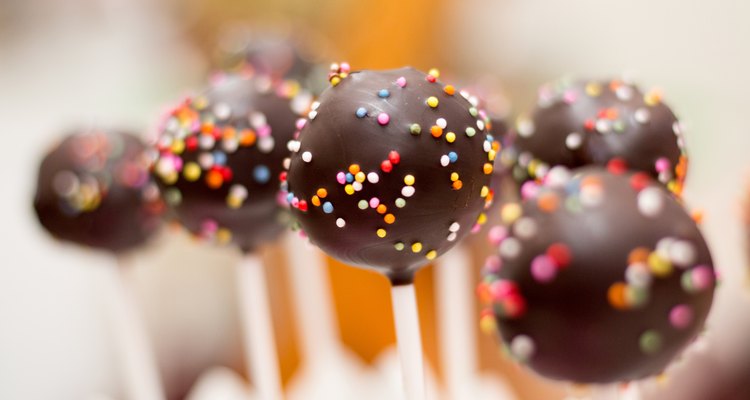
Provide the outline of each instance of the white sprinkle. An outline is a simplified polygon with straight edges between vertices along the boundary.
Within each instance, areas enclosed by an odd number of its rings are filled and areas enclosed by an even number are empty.
[[[577,133],[578,132],[574,132],[569,134],[566,138],[565,142],[566,146],[569,150],[574,150],[579,149],[582,144],[582,142],[583,138],[582,138],[581,134]]]
[[[356,181],[352,183],[352,186],[355,191],[357,191],[357,192],[362,190],[363,186],[361,182]]]
[[[319,107],[320,106],[320,102],[318,101],[314,101],[311,105],[310,109],[316,111]]]
[[[479,130],[484,130],[485,125],[483,120],[477,120],[476,125]]]
[[[402,189],[401,194],[405,197],[410,197],[415,194],[415,190],[413,186],[404,186]]]
[[[508,259],[513,259],[517,257],[520,253],[522,249],[521,244],[519,240],[513,237],[508,237],[500,243],[499,249],[499,253],[503,258]]]
[[[336,221],[336,223],[337,227],[342,228],[346,225],[345,220],[341,218],[338,218]]]
[[[660,213],[663,207],[663,198],[659,188],[653,187],[644,188],[638,195],[637,200],[639,210],[645,217],[655,217]]]
[[[612,125],[610,121],[605,119],[600,119],[596,121],[596,130],[600,133],[608,133],[611,131]]]
[[[594,207],[602,203],[604,198],[604,192],[601,186],[595,185],[586,185],[581,189],[580,194],[580,201],[582,205],[589,207]]]
[[[231,109],[229,105],[225,103],[217,103],[213,108],[213,113],[219,121],[220,120],[224,120],[228,119],[231,115]]]
[[[239,146],[239,142],[237,139],[231,138],[225,138],[222,142],[222,146],[225,152],[229,153],[233,153],[237,150]]]
[[[266,125],[267,121],[266,117],[263,113],[257,112],[253,112],[249,115],[248,120],[252,126],[256,129]]]
[[[447,237],[447,241],[451,242],[455,241],[457,237],[457,233],[453,232],[451,232]]]
[[[526,335],[518,335],[512,339],[509,347],[512,354],[518,360],[523,362],[527,362],[533,357],[536,350],[534,341],[530,337]]]
[[[301,145],[300,141],[295,140],[291,140],[287,143],[287,147],[289,151],[295,153],[299,151],[300,149],[300,145]]]
[[[516,222],[513,226],[513,233],[518,237],[524,239],[529,239],[534,236],[537,232],[537,224],[532,218],[528,217],[522,217],[516,221]]]
[[[623,101],[627,101],[631,99],[633,94],[633,88],[629,86],[625,85],[622,85],[617,88],[615,93],[616,93],[617,98]]]
[[[649,122],[650,118],[650,112],[645,108],[640,108],[635,111],[634,116],[635,120],[639,123],[642,124]]]
[[[71,171],[64,170],[56,173],[53,179],[53,188],[58,195],[64,197],[71,197],[79,190],[80,182],[77,176]],[[172,162],[161,158],[157,164],[157,170],[159,175],[164,176],[170,174],[174,170]]]
[[[274,149],[275,143],[273,137],[269,136],[265,137],[261,137],[257,142],[258,148],[262,153],[269,153]]]
[[[309,112],[308,117],[310,120],[314,120],[318,113],[314,110]]]
[[[445,129],[447,125],[447,121],[443,118],[438,118],[436,121],[436,125],[443,129]]]
[[[696,250],[692,243],[684,240],[677,240],[668,248],[669,257],[673,263],[679,267],[683,267],[684,268],[692,266],[695,262],[696,256]]]
[[[445,167],[449,165],[450,161],[449,157],[447,155],[443,155],[442,157],[441,155],[440,162],[441,166]]]
[[[213,136],[211,135],[200,135],[199,142],[199,147],[202,149],[206,150],[211,149],[213,148],[215,144],[215,140]]]
[[[535,130],[535,125],[530,119],[524,118],[519,120],[517,124],[517,130],[520,136],[527,138],[533,135]]]
[[[210,153],[204,152],[199,155],[197,160],[200,165],[202,169],[207,170],[211,168],[213,166],[214,162],[214,158],[212,154]]]
[[[379,182],[379,175],[375,172],[371,172],[367,174],[367,181],[374,184]]]
[[[245,186],[239,184],[235,184],[230,187],[230,189],[229,193],[231,197],[236,197],[242,200],[246,199],[248,195],[248,191]]]
[[[569,169],[563,166],[555,166],[545,175],[544,180],[544,184],[549,187],[556,188],[562,188],[570,181],[571,177],[571,173]]]
[[[290,167],[291,160],[290,157],[287,157],[282,161],[282,165],[285,170],[288,170]]]
[[[628,266],[625,272],[625,277],[628,284],[635,287],[640,288],[646,288],[650,286],[652,282],[652,276],[647,265],[644,263],[635,263]]]
[[[449,231],[452,232],[458,232],[458,231],[460,228],[460,224],[457,222],[453,222],[449,227]]]
[[[312,158],[312,156],[311,152],[307,151],[306,151],[302,153],[302,160],[307,163],[311,162]]]

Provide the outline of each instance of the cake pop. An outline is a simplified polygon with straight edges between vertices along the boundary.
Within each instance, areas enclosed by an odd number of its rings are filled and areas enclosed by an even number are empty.
[[[709,250],[694,220],[671,195],[644,172],[630,173],[610,166],[610,171],[597,167],[587,167],[570,172],[562,167],[553,168],[546,177],[545,185],[521,205],[508,205],[501,211],[509,229],[499,227],[490,233],[500,253],[488,259],[485,278],[479,289],[480,295],[489,306],[481,322],[488,327],[497,325],[511,355],[546,377],[580,383],[608,383],[635,380],[662,372],[668,364],[701,330],[712,302],[715,277]]]
[[[680,123],[671,110],[662,100],[661,92],[654,90],[643,93],[636,85],[620,80],[614,79],[607,81],[579,81],[563,80],[545,85],[540,88],[536,106],[528,115],[519,117],[511,134],[511,145],[501,160],[512,159],[516,164],[513,173],[517,180],[542,179],[552,167],[560,165],[572,168],[592,164],[604,166],[614,158],[626,168],[647,173],[664,184],[674,193],[680,194],[686,173],[687,163]]]
[[[282,177],[293,215],[312,242],[337,259],[358,266],[374,269],[387,275],[394,284],[410,284],[416,270],[449,249],[470,231],[475,224],[482,221],[495,152],[485,130],[486,120],[484,114],[474,107],[452,86],[437,82],[437,71],[426,74],[411,68],[348,73],[348,65],[335,66],[330,79],[333,86],[323,93],[306,120],[301,120],[299,136],[289,144],[292,154],[287,175]]]
[[[56,238],[86,246],[120,253],[143,245],[160,227],[160,213],[163,208],[159,200],[158,190],[150,179],[144,144],[134,135],[122,132],[93,129],[73,132],[47,154],[40,165],[34,202],[34,207],[40,223]]]
[[[230,74],[219,75],[204,94],[186,99],[169,113],[160,130],[153,169],[157,182],[162,188],[166,200],[183,226],[200,238],[223,243],[233,242],[245,251],[251,251],[261,244],[274,240],[286,227],[283,201],[279,201],[278,177],[282,169],[282,161],[287,155],[286,144],[292,137],[298,116],[295,111],[300,105],[295,105],[296,87],[274,85],[266,78]]]

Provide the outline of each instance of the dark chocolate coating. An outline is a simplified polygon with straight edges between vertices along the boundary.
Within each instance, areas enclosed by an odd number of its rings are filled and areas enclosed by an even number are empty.
[[[549,168],[559,165],[573,168],[592,164],[605,166],[610,160],[617,158],[625,162],[628,169],[646,172],[677,194],[681,191],[686,171],[686,160],[679,122],[668,106],[661,102],[660,95],[655,92],[643,93],[634,85],[615,80],[605,81],[561,81],[545,85],[540,90],[536,106],[528,117],[520,117],[511,133],[512,157],[517,164],[513,172],[518,181],[542,178]]]
[[[298,116],[291,109],[289,96],[278,94],[268,80],[234,75],[221,76],[202,96],[188,99],[168,114],[157,145],[158,153],[153,170],[166,199],[181,224],[200,238],[222,242],[232,241],[246,251],[251,251],[259,245],[273,240],[287,227],[285,211],[279,196],[278,177],[282,169],[282,161],[289,154],[285,144],[292,138]]]
[[[711,305],[714,291],[714,271],[709,250],[696,224],[679,203],[660,185],[648,178],[645,173],[616,175],[598,167],[587,167],[574,171],[572,179],[555,187],[544,186],[537,195],[523,202],[521,217],[515,220],[509,230],[510,234],[499,242],[500,266],[495,262],[486,275],[479,291],[492,297],[492,308],[503,340],[514,355],[538,373],[550,378],[585,383],[604,383],[636,380],[662,372],[670,362],[701,330]]]
[[[494,154],[479,111],[457,92],[412,67],[392,70],[355,72],[345,77],[334,74],[332,82],[342,81],[321,94],[319,105],[300,132],[299,140],[291,143],[292,153],[287,181],[292,213],[312,242],[334,257],[346,263],[378,271],[388,276],[395,285],[411,283],[415,270],[449,249],[471,230],[477,221],[485,205]],[[456,162],[448,162],[450,152],[455,152]],[[320,189],[326,190],[326,197],[317,196]],[[346,173],[351,173],[351,183],[345,180]],[[452,173],[458,173],[456,182],[452,181]],[[427,104],[435,100],[435,108]]]
[[[163,208],[159,202],[158,191],[150,179],[144,144],[134,135],[116,131],[94,130],[81,130],[67,135],[62,142],[46,155],[39,168],[34,207],[40,222],[55,238],[118,253],[143,245],[160,227],[160,213]]]

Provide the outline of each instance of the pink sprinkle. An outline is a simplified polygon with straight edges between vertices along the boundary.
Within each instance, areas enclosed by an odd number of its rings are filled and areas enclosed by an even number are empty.
[[[492,246],[499,246],[502,241],[509,235],[506,228],[498,225],[491,228],[488,233],[488,240]]]
[[[351,68],[348,62],[342,62],[340,65],[340,71],[343,72],[347,73],[350,72]]]
[[[377,208],[380,203],[379,199],[376,197],[372,197],[369,202],[369,206],[372,208]]]
[[[704,265],[696,266],[692,271],[692,279],[694,286],[697,290],[705,290],[709,288],[714,282],[714,276],[710,268]]]
[[[257,129],[257,133],[259,137],[269,137],[271,134],[271,129],[270,125],[266,124]]]
[[[336,178],[338,183],[343,185],[344,184],[346,183],[346,176],[344,172],[338,172]]]
[[[389,115],[386,113],[380,113],[377,118],[379,124],[382,125],[386,125],[389,123],[390,119]]]
[[[487,256],[484,267],[484,271],[495,274],[499,272],[502,266],[502,262],[501,258],[497,255]]]
[[[479,232],[481,230],[482,226],[481,224],[475,223],[472,227],[470,231],[471,234],[475,234]]]
[[[666,171],[670,168],[670,162],[667,158],[663,157],[657,160],[655,164],[656,171],[660,173]]]
[[[201,229],[203,232],[208,234],[216,232],[218,229],[218,222],[212,219],[207,219],[203,221],[201,225]]]
[[[400,87],[402,88],[406,86],[406,80],[404,76],[400,77],[396,80],[396,84]]]
[[[542,283],[548,283],[552,281],[556,276],[557,270],[556,266],[554,262],[549,256],[545,255],[539,255],[534,258],[531,263],[531,273],[533,277],[537,282]]]
[[[670,323],[677,329],[684,329],[688,327],[692,323],[693,319],[693,312],[690,307],[684,304],[680,304],[671,309],[669,316]]]
[[[569,90],[564,93],[563,99],[567,104],[571,104],[575,102],[577,98],[577,94],[574,90]]]
[[[522,199],[525,200],[531,199],[536,197],[539,191],[539,185],[533,181],[527,181],[522,185],[521,190]]]
[[[301,118],[296,121],[296,128],[300,130],[306,125],[307,120],[303,118]]]
[[[515,283],[511,281],[505,280],[497,280],[491,284],[490,288],[490,292],[492,296],[496,301],[500,301],[505,298],[518,293],[518,289]]]

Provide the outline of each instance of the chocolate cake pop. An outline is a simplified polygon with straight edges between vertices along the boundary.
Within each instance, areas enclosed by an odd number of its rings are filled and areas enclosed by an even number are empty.
[[[620,80],[598,81],[578,81],[562,80],[541,87],[535,108],[528,115],[519,117],[511,135],[512,145],[501,159],[512,159],[516,164],[513,172],[516,179],[520,181],[543,178],[551,167],[559,165],[573,168],[591,164],[604,165],[615,158],[630,170],[646,172],[664,184],[674,193],[680,193],[685,176],[687,164],[680,124],[670,108],[662,102],[661,95],[658,91],[641,92],[637,86]]]
[[[45,156],[39,168],[34,207],[40,223],[56,238],[117,253],[132,249],[146,242],[157,230],[160,225],[160,214],[163,208],[159,200],[158,190],[150,179],[144,144],[134,135],[122,132],[97,129],[75,131],[68,135]]]
[[[307,120],[301,121],[298,139],[289,143],[292,153],[287,176],[282,178],[294,216],[312,242],[334,257],[347,263],[380,271],[389,277],[394,284],[411,283],[415,270],[449,249],[471,230],[477,221],[482,221],[495,152],[485,130],[486,118],[451,86],[438,82],[436,69],[426,74],[412,68],[378,71],[349,72],[348,64],[333,65],[330,80],[333,86],[321,95],[319,103],[314,104]]]
[[[262,243],[275,239],[287,226],[278,187],[278,177],[282,169],[282,160],[289,154],[285,144],[292,138],[298,116],[291,107],[299,93],[291,86],[275,86],[267,78],[236,75],[219,75],[203,95],[187,99],[169,113],[160,130],[153,170],[157,182],[162,188],[165,199],[182,225],[199,237],[221,243],[233,242],[248,252]]]
[[[583,383],[605,383],[634,380],[662,372],[668,364],[701,330],[712,301],[715,277],[709,250],[695,222],[668,192],[645,173],[610,172],[599,167],[587,167],[570,172],[559,166],[548,173],[546,184],[522,204],[505,206],[502,213],[510,229],[498,228],[490,234],[498,245],[499,255],[488,259],[484,281],[479,287],[480,297],[492,306],[484,313],[482,324],[492,327],[497,324],[503,341],[513,356],[546,377]]]

